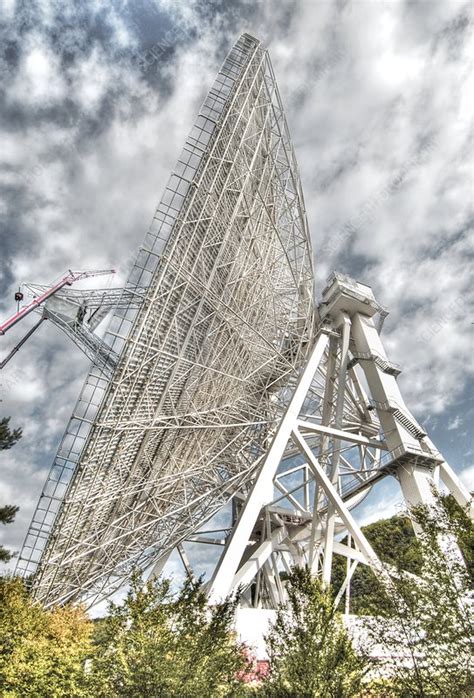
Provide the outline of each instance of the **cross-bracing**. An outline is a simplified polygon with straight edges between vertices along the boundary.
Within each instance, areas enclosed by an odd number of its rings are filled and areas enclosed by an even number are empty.
[[[370,565],[389,584],[390,569],[380,561],[351,512],[364,498],[375,484],[387,476],[396,477],[408,506],[420,505],[437,506],[436,494],[440,477],[462,507],[471,505],[470,495],[405,405],[396,380],[400,370],[386,355],[374,317],[381,310],[370,288],[336,272],[330,278],[320,305],[320,320],[313,346],[262,465],[247,496],[243,497],[241,509],[210,584],[210,599],[218,600],[240,588],[244,590],[244,602],[252,606],[274,607],[286,599],[280,572],[289,570],[292,564],[307,565],[327,583],[331,581],[333,553],[345,556],[348,561],[346,577],[336,596],[336,604],[340,601],[358,564]],[[303,460],[294,466],[288,453],[289,442]],[[355,547],[339,542],[345,533]],[[457,555],[456,545],[449,539],[447,545]],[[282,509],[281,500],[286,500],[288,508]],[[317,389],[324,382],[322,393]]]
[[[400,370],[387,359],[378,331],[385,314],[368,287],[336,274],[332,277],[318,308],[315,301],[312,255],[302,192],[289,134],[268,54],[256,39],[244,34],[230,52],[197,118],[123,291],[61,291],[41,310],[94,360],[41,496],[17,568],[33,578],[34,594],[48,604],[79,598],[93,604],[125,585],[135,565],[156,576],[176,547],[188,573],[192,574],[184,546],[186,542],[220,544],[223,551],[207,590],[214,600],[242,586],[244,604],[273,606],[285,597],[280,573],[295,563],[305,563],[329,582],[334,553],[346,555],[350,562],[340,598],[357,564],[365,562],[387,575],[351,513],[377,482],[388,475],[396,476],[408,503],[432,502],[432,485],[440,475],[462,505],[470,497],[406,407],[395,379]],[[202,527],[232,499],[236,516],[230,530],[210,539]],[[103,339],[93,332],[111,306],[114,312]],[[340,543],[344,530],[349,532],[354,547]]]

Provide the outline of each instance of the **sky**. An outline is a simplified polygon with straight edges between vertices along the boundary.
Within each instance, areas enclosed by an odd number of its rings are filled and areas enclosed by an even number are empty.
[[[117,268],[114,286],[123,282],[199,107],[229,49],[243,31],[255,36],[268,46],[298,159],[312,239],[318,294],[335,268],[371,285],[379,302],[389,310],[382,335],[390,358],[404,367],[399,382],[406,402],[465,483],[474,489],[473,403],[472,222],[472,96],[473,6],[460,0],[374,0],[248,0],[166,0],[54,2],[0,1],[0,161],[0,319],[15,311],[13,296],[20,282],[50,283],[69,269]],[[55,328],[45,323],[0,375],[0,416],[11,416],[11,426],[23,426],[23,439],[11,450],[0,453],[0,502],[20,505],[15,523],[0,529],[0,543],[19,551],[40,491],[87,371],[87,358]],[[363,524],[396,511],[401,499],[390,481],[385,481],[357,513]],[[0,340],[0,356],[4,356],[35,320],[30,318]]]

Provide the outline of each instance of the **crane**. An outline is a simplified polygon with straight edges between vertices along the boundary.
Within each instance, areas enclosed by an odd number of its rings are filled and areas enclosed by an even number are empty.
[[[23,294],[19,291],[15,293],[15,299],[18,303],[18,307],[17,312],[0,324],[0,335],[4,335],[10,329],[32,312],[36,310],[59,291],[66,286],[70,286],[78,281],[88,278],[112,274],[116,273],[114,269],[105,269],[107,270],[85,271],[74,271],[70,270],[57,281],[50,286],[46,287],[39,295],[34,297],[32,301],[20,309],[19,303],[23,298]],[[48,316],[42,315],[39,321],[26,333],[5,358],[0,363],[0,370],[4,367],[39,327]]]

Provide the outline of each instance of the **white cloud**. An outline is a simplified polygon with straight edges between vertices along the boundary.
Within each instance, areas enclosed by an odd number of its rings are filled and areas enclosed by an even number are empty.
[[[459,474],[460,478],[469,491],[472,492],[474,491],[474,464],[463,469]]]
[[[30,47],[23,58],[21,69],[17,76],[14,84],[9,91],[9,96],[12,101],[20,102],[36,108],[57,102],[65,97],[66,84],[61,72],[58,58],[50,48],[44,44],[42,40],[34,38],[30,43]]]
[[[462,420],[459,415],[456,415],[448,424],[447,429],[450,430],[457,430],[462,424]]]
[[[387,519],[394,515],[401,513],[406,508],[398,482],[391,478],[387,478],[382,481],[373,487],[365,501],[353,512],[357,521],[360,526],[365,526],[381,519]]]

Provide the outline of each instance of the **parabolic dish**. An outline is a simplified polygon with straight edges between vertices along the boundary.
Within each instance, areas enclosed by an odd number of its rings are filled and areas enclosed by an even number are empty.
[[[241,488],[246,486],[283,408],[281,386],[291,384],[304,357],[313,320],[313,278],[310,243],[298,171],[283,110],[268,54],[256,39],[244,33],[230,51],[202,107],[161,200],[127,282],[127,294],[135,288],[148,289],[141,304],[115,310],[104,339],[120,360],[111,377],[103,368],[103,362],[93,362],[47,480],[27,536],[17,568],[32,577],[35,596],[48,604],[80,598],[93,602],[122,585],[132,567],[149,565],[203,524]]]

